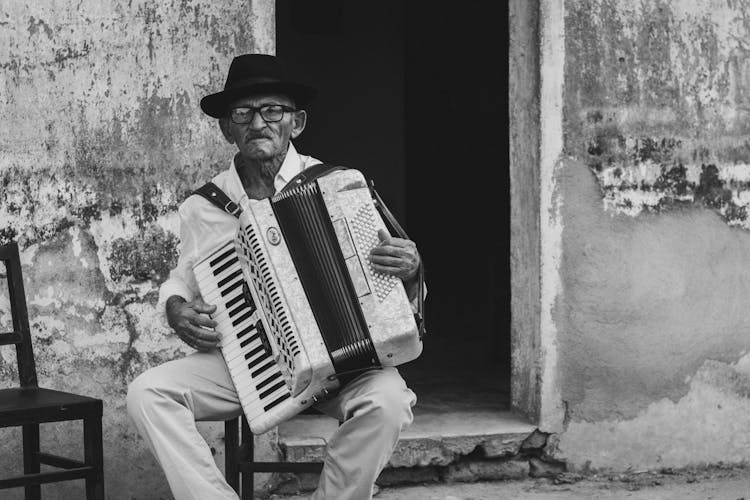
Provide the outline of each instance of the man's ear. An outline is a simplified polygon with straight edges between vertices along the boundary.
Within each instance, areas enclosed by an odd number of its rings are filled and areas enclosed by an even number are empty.
[[[307,119],[307,115],[305,110],[299,110],[294,112],[293,119],[293,127],[291,133],[291,138],[294,139],[298,137],[302,132],[305,128]]]
[[[219,125],[223,135],[227,141],[231,144],[235,144],[235,139],[231,134],[229,126],[230,126],[228,117],[223,117],[219,119]]]

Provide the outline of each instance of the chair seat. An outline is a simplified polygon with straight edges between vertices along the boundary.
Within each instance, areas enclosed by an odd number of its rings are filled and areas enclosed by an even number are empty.
[[[0,427],[4,427],[37,422],[47,422],[79,419],[88,416],[102,415],[102,401],[94,398],[43,388],[28,387],[26,388],[18,388],[0,389]]]

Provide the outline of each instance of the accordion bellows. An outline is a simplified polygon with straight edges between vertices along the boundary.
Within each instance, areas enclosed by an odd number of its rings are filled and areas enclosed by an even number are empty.
[[[364,178],[358,170],[337,171],[264,200],[243,200],[239,231],[234,241],[226,242],[193,267],[204,301],[218,305],[213,315],[222,338],[221,348],[251,430],[256,434],[263,433],[337,390],[340,376],[351,377],[362,371],[383,366],[396,366],[415,359],[421,353],[422,345],[409,300],[400,279],[374,272],[369,263],[370,250],[379,243],[377,229],[387,229],[374,205]]]

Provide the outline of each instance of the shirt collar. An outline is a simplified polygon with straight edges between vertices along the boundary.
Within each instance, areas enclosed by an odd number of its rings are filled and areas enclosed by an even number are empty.
[[[291,142],[289,142],[288,150],[284,160],[274,180],[274,185],[277,192],[278,192],[296,175],[303,170],[303,162],[295,148]]]
[[[274,185],[276,192],[281,191],[292,178],[304,169],[304,161],[290,141],[288,149],[284,160],[274,179]],[[235,199],[239,199],[246,196],[245,192],[238,174],[234,159],[232,159],[230,171],[230,175],[233,180],[229,185],[236,186],[238,190]]]

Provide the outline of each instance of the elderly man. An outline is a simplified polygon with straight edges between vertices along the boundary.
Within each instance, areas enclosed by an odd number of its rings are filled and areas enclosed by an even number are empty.
[[[160,289],[160,307],[164,308],[168,323],[180,338],[197,352],[146,371],[131,383],[127,398],[128,413],[162,467],[174,496],[178,499],[216,500],[238,498],[217,467],[209,447],[197,430],[195,421],[212,421],[228,419],[241,414],[241,407],[226,365],[218,349],[219,334],[211,329],[217,324],[207,316],[216,309],[202,300],[192,269],[193,264],[207,255],[217,243],[232,238],[238,229],[238,220],[198,196],[190,196],[180,207],[180,256],[177,266]],[[223,137],[239,149],[228,168],[211,181],[236,202],[246,196],[252,199],[268,198],[280,190],[300,171],[319,162],[313,158],[299,154],[291,142],[304,131],[307,115],[303,108],[315,96],[314,88],[288,80],[281,62],[268,55],[242,55],[232,61],[223,91],[204,97],[201,102],[202,111],[218,120]],[[403,428],[411,423],[415,397],[394,367],[366,371],[344,386],[334,397],[317,405],[319,410],[343,422],[328,443],[324,467],[314,499],[371,499],[375,479],[389,459]],[[381,235],[381,244],[372,251],[371,261],[375,270],[402,278],[413,299],[420,258],[413,241]]]

